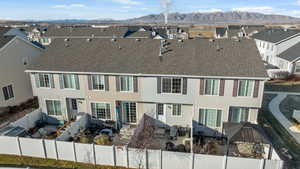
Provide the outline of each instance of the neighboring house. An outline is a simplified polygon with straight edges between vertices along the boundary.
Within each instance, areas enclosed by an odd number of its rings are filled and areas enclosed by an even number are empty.
[[[221,39],[229,37],[227,35],[227,28],[225,27],[216,27],[215,30],[215,38],[217,39]]]
[[[264,30],[265,29],[267,28],[263,25],[244,25],[243,27],[242,25],[242,29],[243,35],[244,37],[251,38],[254,34],[259,33],[259,32]]]
[[[102,27],[81,26],[49,26],[45,32],[42,35],[39,42],[43,45],[48,46],[46,45],[50,45],[53,40],[56,39],[77,38],[110,38],[108,39],[115,38],[124,38],[125,35],[129,28],[120,26]]]
[[[234,41],[230,40],[218,40],[214,41],[204,40],[164,40],[142,39],[138,41],[134,39],[94,39],[90,41],[78,38],[67,41],[60,39],[54,40],[39,60],[26,69],[30,73],[34,95],[38,96],[40,105],[42,110],[52,116],[66,120],[74,119],[78,114],[87,113],[98,119],[115,121],[119,124],[137,124],[144,113],[168,125],[176,125],[190,128],[193,120],[208,127],[221,131],[223,122],[238,122],[245,121],[256,123],[259,108],[261,107],[264,87],[264,83],[267,78],[263,63],[253,40]]]
[[[297,54],[297,47],[299,47],[300,37],[300,31],[298,30],[276,29],[266,29],[254,35],[253,34],[253,38],[256,42],[257,48],[258,48],[262,58],[267,63],[277,67],[281,70],[286,71],[292,74],[295,72],[295,61],[296,63],[298,57]]]
[[[24,72],[28,65],[33,61],[41,54],[42,50],[30,42],[18,36],[7,36],[6,33],[10,31],[5,28],[0,28],[0,61],[1,59],[0,66],[0,89],[1,87],[0,96],[0,107],[14,106],[26,101],[33,97],[29,76]]]
[[[244,32],[243,34],[242,27],[239,25],[229,25],[225,27],[216,27],[215,34],[215,38],[220,39],[227,38],[232,39],[243,38],[244,36]]]

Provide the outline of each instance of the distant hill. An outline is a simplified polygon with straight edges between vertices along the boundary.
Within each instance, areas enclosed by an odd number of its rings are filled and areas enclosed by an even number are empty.
[[[300,18],[293,17],[281,15],[270,15],[258,13],[248,12],[214,12],[212,13],[173,13],[169,14],[168,19],[170,24],[226,24],[270,24],[291,23],[300,23]],[[164,17],[162,13],[157,15],[149,15],[137,18],[130,19],[125,22],[133,23],[164,23]]]
[[[202,13],[198,12],[190,13],[170,13],[168,18],[169,24],[286,24],[300,23],[300,18],[297,18],[289,16],[272,14],[266,14],[250,12],[243,12],[234,11],[230,12],[222,12]],[[101,19],[94,20],[76,19],[55,20],[35,21],[31,20],[23,21],[13,21],[16,22],[23,22],[32,23],[36,22],[59,23],[91,23],[114,24],[164,24],[164,14],[153,14],[144,16],[125,20]],[[1,21],[4,22],[11,22],[9,21]]]

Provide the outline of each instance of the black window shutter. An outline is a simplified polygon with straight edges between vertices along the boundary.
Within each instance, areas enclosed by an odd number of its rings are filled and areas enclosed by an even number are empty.
[[[50,74],[50,78],[51,82],[50,81],[51,85],[51,88],[55,88],[55,85],[54,78],[53,74]]]
[[[92,90],[93,86],[92,88],[92,75],[88,75],[88,89],[91,90]]]
[[[160,94],[161,92],[161,77],[157,77],[157,93]]]
[[[120,76],[115,76],[116,84],[116,89],[119,93],[120,89],[120,85],[119,80],[120,80]]]
[[[107,75],[104,76],[105,82],[105,91],[109,91],[109,76]]]
[[[2,88],[4,96],[4,99],[7,100],[9,99],[8,92],[6,87]]]
[[[134,89],[134,92],[138,92],[138,79],[135,75],[133,78],[133,83],[134,87],[133,85]]]
[[[183,92],[182,92],[185,96],[187,93],[187,78],[183,78]]]
[[[217,125],[215,126],[220,127],[221,127],[221,126],[222,118],[221,120],[222,116],[222,110],[217,110]]]

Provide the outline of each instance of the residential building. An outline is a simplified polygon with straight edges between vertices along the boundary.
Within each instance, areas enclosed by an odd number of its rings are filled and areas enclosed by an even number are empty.
[[[253,38],[256,42],[257,47],[260,53],[263,60],[269,64],[270,64],[277,67],[281,70],[289,72],[291,74],[295,73],[295,68],[298,56],[295,52],[297,45],[300,41],[300,31],[298,30],[276,29],[267,29],[265,30],[260,32],[254,35],[253,34]]]
[[[0,65],[0,89],[1,87],[0,96],[0,109],[9,106],[14,106],[26,101],[31,98],[33,98],[32,90],[30,80],[28,75],[24,72],[28,65],[37,58],[42,53],[42,49],[36,46],[30,42],[23,38],[18,35],[11,34],[15,31],[12,31],[8,28],[0,28],[0,56],[1,60]]]
[[[89,40],[76,38],[67,40],[61,39],[55,39],[40,58],[33,64],[28,67],[26,72],[30,73],[34,95],[38,96],[41,109],[48,114],[61,119],[68,120],[76,118],[79,113],[90,113],[95,118],[105,120],[112,120],[118,122],[117,124],[136,124],[146,114],[167,125],[177,125],[190,128],[193,120],[208,127],[221,131],[223,122],[238,122],[245,121],[256,123],[258,110],[261,106],[265,81],[267,76],[258,51],[253,40],[234,41],[226,39],[213,41],[205,40],[164,40],[142,39],[138,41],[134,39],[93,39]]]

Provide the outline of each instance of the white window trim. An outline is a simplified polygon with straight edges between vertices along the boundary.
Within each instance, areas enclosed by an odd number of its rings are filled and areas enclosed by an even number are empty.
[[[105,91],[106,86],[105,81],[105,76],[103,75],[91,75],[91,79],[92,91],[101,91]],[[100,89],[94,89],[93,78],[93,76],[103,76],[104,84],[104,88],[102,90]]]
[[[106,121],[113,120],[112,113],[113,115],[112,108],[112,103],[110,102],[103,102],[95,101],[91,101],[90,103],[89,101],[90,108],[91,112],[90,110],[92,118],[93,119],[100,120],[98,119]],[[110,119],[95,118],[93,118],[92,111],[92,103],[97,104],[109,104],[110,112]]]
[[[119,78],[119,88],[120,92],[127,93],[134,93],[134,81],[133,76],[128,76],[124,75],[126,76],[121,76],[117,77]],[[132,78],[132,89],[128,91],[122,91],[121,82],[121,77],[128,77]]]
[[[220,88],[221,80],[219,79],[205,79],[204,82],[204,96],[219,96],[220,94]],[[218,85],[217,94],[216,95],[210,94],[205,94],[206,88],[206,80],[217,80],[218,81]]]
[[[183,117],[182,104],[171,104],[172,108],[171,113],[171,117],[179,117],[177,118]],[[173,108],[174,110],[173,106],[175,105],[180,105],[180,115],[174,115],[173,113]]]
[[[240,82],[241,81],[243,80],[238,80],[237,96],[237,97],[242,98],[248,98],[253,97],[254,90],[255,86],[255,81],[253,80],[246,80],[248,81],[252,81],[253,83],[253,85],[251,91],[251,95],[249,96],[239,96]]]
[[[183,95],[183,78],[171,77],[162,77],[161,80],[161,94],[166,95]],[[172,79],[170,80],[175,79],[181,79],[181,92],[179,93],[172,93],[172,86],[173,84],[171,80],[171,93],[169,93],[163,92],[163,79]]]
[[[220,110],[221,112],[221,118],[220,116],[221,122],[220,127],[216,127],[206,126],[208,127],[217,129],[218,128],[223,128],[223,121],[224,123],[223,119],[224,113],[223,109],[219,108],[212,108],[204,107],[200,107],[199,106],[198,111],[200,111],[200,109],[209,109],[218,110],[216,111]],[[229,112],[228,115],[229,117]],[[198,118],[199,120],[199,117]]]
[[[1,88],[1,91],[3,96],[3,100],[6,102],[15,100],[16,94],[15,96],[14,85],[12,84],[8,84],[10,85],[7,85]],[[7,100],[5,100],[5,97],[3,92],[3,88],[9,88],[7,87],[12,86],[13,94],[14,96],[10,98]]]
[[[63,107],[63,100],[61,99],[49,99],[45,98],[44,101],[47,114],[48,115],[52,117],[56,117],[59,118],[64,117],[65,112],[62,110],[64,110]],[[47,102],[46,104],[47,99],[49,101],[60,101],[61,107],[61,109],[62,115],[50,115],[47,108]]]
[[[138,124],[139,120],[138,105],[138,103],[133,101],[125,101],[121,102],[121,105],[122,117],[123,119],[123,112],[124,114],[123,109],[123,105],[122,104],[125,103],[135,103],[136,107],[136,122],[134,123],[130,123],[126,122],[124,123],[130,124]],[[122,124],[123,122],[124,124],[123,120],[122,118]]]
[[[38,88],[45,89],[53,89],[50,87],[54,84],[52,84],[52,80],[50,74],[49,73],[40,73],[38,74],[39,78],[38,76],[39,84],[40,87]],[[49,79],[49,87],[41,87],[41,85],[40,80],[41,82],[40,75],[42,74],[43,75],[47,75]],[[44,82],[45,84],[45,81]]]

